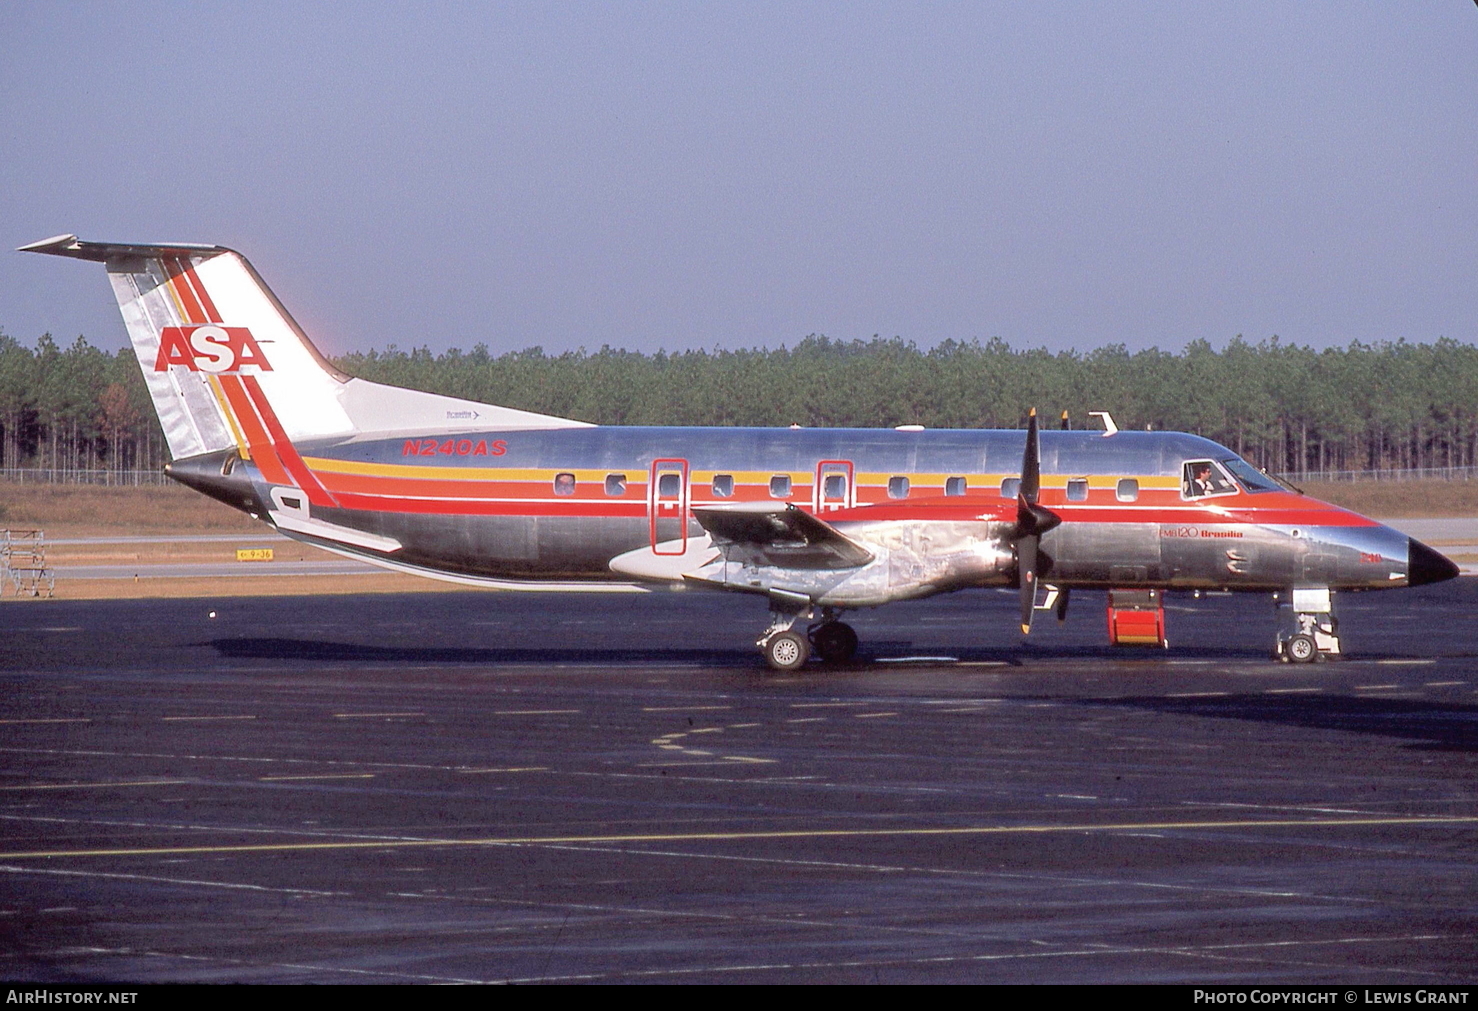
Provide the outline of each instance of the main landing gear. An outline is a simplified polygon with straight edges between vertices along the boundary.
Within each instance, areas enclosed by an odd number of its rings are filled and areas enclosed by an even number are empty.
[[[1278,632],[1274,656],[1284,662],[1309,663],[1342,653],[1338,630],[1338,622],[1333,613],[1331,594],[1328,588],[1295,588],[1286,597],[1291,615],[1291,626]],[[1275,597],[1275,604],[1281,611],[1286,595],[1280,594]]]
[[[757,643],[768,665],[775,670],[785,672],[797,670],[805,665],[813,652],[825,663],[832,664],[849,662],[855,657],[859,638],[850,626],[838,620],[839,612],[831,608],[825,608],[820,622],[810,625],[805,634],[794,630],[793,625],[804,614],[799,611],[772,610],[770,626]]]

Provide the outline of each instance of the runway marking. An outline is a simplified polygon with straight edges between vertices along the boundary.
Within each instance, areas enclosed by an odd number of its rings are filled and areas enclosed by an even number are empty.
[[[764,725],[761,723],[742,723],[740,724],[736,724],[728,725],[728,728],[732,729],[749,728],[758,727]]]
[[[178,716],[162,717],[162,721],[221,721],[254,720],[258,718],[256,715],[236,715],[232,716]]]
[[[779,763],[777,759],[742,756],[721,756],[725,761],[745,763],[764,764],[774,764]]]
[[[904,657],[876,658],[875,663],[952,663],[959,664],[959,658],[951,656],[909,656]]]
[[[934,710],[935,712],[944,713],[967,713],[988,711],[987,707],[983,706],[977,706],[973,707],[961,708],[942,709]]]
[[[827,702],[825,703],[792,703],[789,708],[835,708],[860,707],[869,704],[865,702]]]
[[[366,718],[415,717],[425,717],[425,712],[374,712],[370,713],[336,713],[332,716],[337,719]]]
[[[1432,687],[1439,686],[1447,686],[1462,685],[1468,683],[1465,681],[1437,681],[1435,682],[1427,682],[1423,685]]]
[[[1377,660],[1376,663],[1382,665],[1427,665],[1435,663],[1435,659],[1385,659]]]
[[[693,734],[702,734],[707,733],[722,732],[724,728],[718,727],[710,727],[708,728],[701,728],[690,731]]]
[[[1265,828],[1327,828],[1377,826],[1449,826],[1478,824],[1478,816],[1390,816],[1384,817],[1293,819],[1042,825],[923,827],[900,828],[788,830],[559,836],[487,837],[468,839],[433,838],[425,839],[199,846],[0,852],[0,860],[141,856],[443,847],[478,847],[662,842],[743,841],[806,839],[1021,835],[1142,831],[1202,831]]]
[[[0,787],[4,791],[25,791],[79,789],[171,785],[181,785],[191,783],[191,780],[161,780],[159,781],[139,781],[88,783],[58,784],[7,786]]]
[[[363,779],[374,778],[374,774],[362,773],[358,774],[332,774],[310,775],[278,776],[259,777],[259,781],[267,782],[314,780],[349,779]]]
[[[861,719],[891,717],[899,715],[897,712],[878,712],[876,713],[853,714],[853,717]]]
[[[503,767],[501,768],[492,768],[462,769],[457,771],[463,774],[504,773],[536,772],[549,771],[549,767]]]
[[[529,709],[527,710],[511,710],[495,711],[493,715],[542,715],[565,714],[578,714],[583,710],[577,709]]]
[[[171,884],[227,889],[328,897],[349,896],[353,893],[293,888],[283,888],[244,883],[219,882],[191,879],[177,879],[165,877],[111,872],[93,872],[59,869],[0,866],[0,873],[62,876],[144,881]]]
[[[35,718],[31,719],[0,719],[0,724],[56,724],[79,723],[89,723],[93,721],[88,718]]]
[[[796,724],[827,721],[828,717],[813,717],[809,718],[803,718],[787,719],[785,722],[789,724]]]
[[[1383,685],[1358,685],[1354,686],[1355,690],[1377,690],[1396,689],[1403,686],[1395,684],[1387,684]]]
[[[1302,688],[1294,688],[1274,689],[1266,690],[1265,693],[1270,694],[1309,693],[1314,693],[1321,692],[1323,689],[1316,687],[1304,687]]]
[[[1010,666],[1009,662],[1005,661],[959,661],[958,666],[978,667]]]
[[[1216,697],[1224,697],[1230,694],[1226,692],[1211,691],[1205,692],[1170,693],[1165,696],[1168,698]]]
[[[646,712],[688,712],[705,711],[728,710],[734,707],[730,705],[707,705],[705,706],[642,707],[641,711]]]

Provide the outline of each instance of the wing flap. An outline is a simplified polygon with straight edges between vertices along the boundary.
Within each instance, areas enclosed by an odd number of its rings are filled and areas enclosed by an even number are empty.
[[[858,567],[873,562],[873,553],[829,524],[789,504],[778,502],[721,506],[694,506],[691,513],[727,556],[755,564],[797,569],[834,569]]]

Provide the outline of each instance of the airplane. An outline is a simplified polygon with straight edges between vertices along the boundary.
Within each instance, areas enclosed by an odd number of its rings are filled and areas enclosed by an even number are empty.
[[[770,668],[793,672],[815,655],[830,663],[853,659],[858,635],[841,618],[847,611],[970,588],[1019,587],[1022,634],[1042,609],[1064,618],[1073,589],[1107,590],[1110,642],[1166,646],[1163,595],[1168,591],[1273,593],[1286,617],[1274,647],[1281,659],[1306,663],[1340,653],[1333,593],[1423,585],[1454,578],[1459,568],[1437,551],[1378,522],[1304,495],[1215,442],[1187,433],[1120,430],[1103,411],[1104,430],[1042,430],[1033,411],[1024,430],[729,428],[603,426],[369,382],[343,374],[321,354],[241,253],[214,244],[105,244],[63,234],[20,249],[104,263],[170,450],[169,477],[266,522],[288,537],[394,570],[488,588],[635,591],[650,583],[682,584],[761,596],[769,603],[770,622],[756,642]]]

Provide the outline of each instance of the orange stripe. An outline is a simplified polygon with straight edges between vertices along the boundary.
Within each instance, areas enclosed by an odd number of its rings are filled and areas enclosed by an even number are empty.
[[[241,376],[225,375],[220,377],[222,387],[241,427],[255,461],[264,478],[272,484],[288,485],[295,484],[287,473],[273,448],[271,441],[242,387]]]
[[[306,466],[282,428],[255,376],[245,375],[240,378],[272,441],[272,445],[285,467],[304,491],[313,505],[332,507],[338,505],[333,497],[324,489],[310,469]]]

